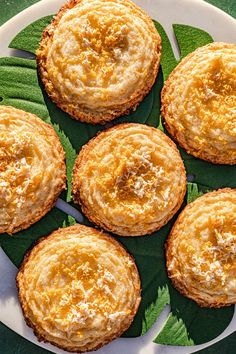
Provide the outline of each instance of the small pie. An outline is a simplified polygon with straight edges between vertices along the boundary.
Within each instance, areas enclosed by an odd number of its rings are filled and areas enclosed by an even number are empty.
[[[167,240],[166,248],[167,268],[169,276],[177,290],[184,295],[197,302],[200,306],[207,307],[218,307],[227,306],[236,303],[236,198],[236,189],[225,188],[204,195],[188,205],[182,212],[175,223]]]
[[[141,124],[129,123],[131,124],[121,124],[102,132],[83,147],[79,154],[74,167],[73,178],[73,189],[74,201],[80,204],[84,213],[90,221],[107,230],[122,236],[140,236],[158,230],[170,220],[182,204],[186,189],[186,177],[184,165],[176,146],[167,136],[158,129]]]
[[[45,341],[65,350],[78,353],[95,350],[118,337],[130,326],[138,309],[141,298],[140,291],[140,277],[134,259],[127,252],[120,243],[109,235],[95,229],[77,224],[73,226],[57,230],[47,237],[43,238],[26,254],[17,276],[17,283],[21,305],[26,322],[33,330],[39,341]]]
[[[65,188],[66,178],[65,155],[64,151],[57,136],[52,127],[33,114],[11,107],[0,105],[0,207],[1,211],[0,226],[0,233],[7,233],[11,234],[27,228],[40,219],[54,206],[59,195]]]
[[[161,53],[161,39],[150,17],[140,8],[129,0],[69,0],[62,7],[51,23],[44,31],[40,46],[37,52],[37,59],[39,71],[46,90],[51,99],[64,111],[68,113],[74,118],[78,120],[95,124],[110,121],[119,116],[127,114],[135,109],[151,89],[154,83],[159,69]]]
[[[217,164],[227,164],[232,165],[236,164],[236,45],[232,44],[215,42],[200,48],[183,59],[170,76],[164,86],[162,93],[162,114],[164,118],[167,130],[176,141],[190,154],[198,158]]]

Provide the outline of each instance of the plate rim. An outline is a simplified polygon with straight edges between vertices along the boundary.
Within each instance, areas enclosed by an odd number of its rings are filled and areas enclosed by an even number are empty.
[[[37,10],[42,8],[46,3],[51,5],[57,3],[58,7],[61,6],[60,4],[65,2],[65,0],[61,1],[53,0],[42,0],[37,3],[30,6],[16,15],[0,26],[0,33],[7,32],[10,27],[17,27],[16,34],[24,28],[29,24],[41,17],[38,13]],[[207,8],[212,11],[216,12],[228,19],[236,29],[236,20],[231,16],[215,6],[206,2],[202,0],[182,0],[183,2],[187,2],[192,4],[196,4],[203,7]],[[220,335],[209,342],[200,345],[192,346],[188,346],[188,352],[193,353],[201,348],[206,348],[211,345],[225,338],[236,330],[236,325],[231,331],[231,332],[224,336],[224,334],[231,325],[234,320],[236,320],[236,310],[232,319],[229,325]],[[11,330],[21,336],[25,339],[29,341],[38,346],[51,351],[55,353],[67,353],[64,351],[59,351],[53,346],[46,344],[45,346],[41,343],[36,340],[32,340],[17,331],[13,329],[1,320],[2,323]],[[175,349],[177,347],[172,346],[174,353],[177,353]],[[34,14],[34,20],[31,16],[33,10]],[[123,338],[122,340],[129,341],[130,339]],[[14,26],[12,25],[18,22],[18,26]],[[2,257],[1,252],[3,252],[1,248],[0,257]],[[2,56],[1,49],[0,50],[0,56]],[[52,13],[49,9],[48,14]],[[12,49],[9,49],[9,52],[12,52]],[[100,350],[97,354],[102,353]],[[160,346],[164,348],[165,346],[159,345]],[[175,0],[177,2],[181,0]],[[168,1],[173,1],[171,0],[165,0]],[[156,348],[158,345],[155,344]],[[29,21],[29,16],[31,17]],[[11,35],[11,39],[13,38]],[[50,7],[47,8],[50,9]]]

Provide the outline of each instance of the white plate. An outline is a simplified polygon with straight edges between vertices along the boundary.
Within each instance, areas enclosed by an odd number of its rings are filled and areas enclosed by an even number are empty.
[[[212,35],[215,41],[235,42],[236,21],[225,13],[210,5],[200,0],[136,0],[135,2],[149,13],[151,17],[159,21],[165,29],[174,46],[176,57],[178,53],[174,40],[174,36],[172,30],[172,23],[187,24],[204,29]],[[0,248],[0,320],[7,326],[30,341],[55,353],[66,353],[51,345],[39,343],[33,334],[32,330],[26,326],[19,305],[15,284],[15,277],[17,270],[12,264]],[[158,345],[152,342],[165,320],[170,309],[167,307],[163,312],[157,322],[145,336],[137,338],[131,339],[120,338],[96,352],[96,354],[160,354],[188,354],[204,348],[222,339],[231,333],[236,330],[236,313],[227,329],[218,337],[214,340],[206,344],[189,347],[178,347]],[[57,12],[64,0],[43,0],[22,12],[9,21],[0,28],[0,35],[1,41],[0,52],[0,56],[9,56],[17,52],[8,49],[8,45],[15,35],[27,25],[41,17],[52,14]]]

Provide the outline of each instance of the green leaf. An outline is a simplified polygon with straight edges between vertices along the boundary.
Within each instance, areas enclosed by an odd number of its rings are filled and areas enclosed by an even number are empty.
[[[53,122],[53,127],[59,138],[63,146],[64,150],[66,154],[66,164],[67,184],[67,192],[66,201],[69,202],[71,201],[72,183],[72,177],[75,160],[77,156],[76,150],[73,147],[69,139],[65,133],[58,124],[54,123]]]
[[[142,322],[142,330],[141,335],[145,334],[148,330],[148,329],[152,327],[158,317],[167,304],[170,304],[170,299],[168,286],[166,285],[158,288],[157,298],[156,298],[155,302],[150,305],[145,311],[144,318]]]
[[[235,20],[236,18],[236,10],[235,1],[233,0],[205,0],[209,3],[219,8],[224,11],[228,14],[232,16]],[[227,354],[230,354],[228,351]],[[226,354],[225,352],[224,354]]]
[[[35,60],[30,60],[19,58],[9,57],[11,58],[0,58],[0,96],[2,100],[0,104],[13,106],[17,108],[22,109],[26,111],[31,112],[37,115],[46,122],[50,121],[47,108],[45,105],[42,93],[39,87],[38,82],[36,64]]]
[[[232,317],[234,310],[234,306],[219,309],[207,308],[201,308],[194,302],[183,296],[172,287],[169,287],[170,296],[171,312],[166,322],[156,338],[154,343],[176,345],[187,345],[204,343],[210,340],[208,338],[214,338],[221,334],[228,325]]]
[[[198,185],[195,183],[188,182],[187,185],[187,204],[191,203],[192,202],[203,194],[200,190],[199,192]]]
[[[155,340],[159,343],[178,345],[200,344],[216,337],[227,327],[233,315],[233,307],[218,309],[203,309],[188,299],[179,294],[172,286],[166,272],[164,246],[166,238],[177,216],[157,233],[143,237],[127,238],[117,237],[134,256],[139,269],[142,283],[142,301],[138,312],[132,325],[124,336],[133,337],[145,334],[153,324],[168,303],[171,307],[171,312],[166,323]],[[10,64],[5,58],[5,66],[0,64],[0,94],[3,98],[3,105],[8,99],[11,105],[24,104],[21,108],[35,113],[37,108],[38,115],[42,118],[51,121],[63,144],[67,156],[68,192],[67,200],[70,200],[72,170],[76,154],[88,140],[105,127],[98,125],[94,126],[76,121],[63,112],[48,98],[37,78],[36,65],[34,61],[12,58]],[[160,94],[163,83],[167,78],[178,62],[174,55],[170,42],[162,26],[155,21],[155,25],[162,37],[163,52],[160,71],[154,87],[135,112],[127,116],[119,118],[108,125],[124,122],[137,122],[157,127],[164,131],[160,117]],[[187,154],[184,150],[180,149],[188,175],[192,175],[192,185],[188,185],[188,201],[193,200],[200,192],[224,186],[236,186],[236,169],[232,166],[217,166],[198,160]],[[69,218],[55,216],[60,225],[56,225],[50,213],[41,221],[43,226],[36,229],[37,223],[28,230],[36,230],[28,238],[25,231],[12,237],[2,236],[1,241],[6,252],[17,265],[22,258],[23,254],[33,241],[46,232],[75,222]],[[174,25],[174,29],[182,57],[199,46],[212,40],[210,36],[203,31],[186,25]],[[11,43],[11,47],[29,51],[35,53],[41,38],[41,33],[50,20],[45,18],[35,22],[19,33]],[[85,224],[90,224],[85,217]],[[52,213],[60,211],[53,209]],[[33,39],[29,40],[29,34]],[[10,70],[10,74],[6,73]]]
[[[3,354],[52,354],[54,353],[43,348],[27,340],[23,337],[17,334],[16,332],[12,331],[7,327],[1,323],[0,324],[0,347]]]
[[[1,11],[0,22],[0,26],[6,22],[6,21],[19,13],[23,10],[32,5],[38,2],[40,0],[22,0],[18,1],[5,0],[1,1]]]
[[[140,307],[132,325],[123,336],[128,337],[134,337],[145,334],[151,327],[167,303],[169,303],[169,281],[167,276],[164,258],[164,244],[171,227],[172,223],[169,223],[158,232],[142,237],[135,237],[131,238],[123,237],[117,237],[118,239],[135,258],[140,273],[142,288],[142,299]]]
[[[11,42],[8,47],[12,48],[27,51],[33,54],[35,54],[36,50],[38,49],[39,45],[42,35],[42,33],[45,28],[51,21],[53,17],[54,16],[50,15],[42,18],[34,22],[29,25],[16,35],[16,36]]]
[[[171,345],[183,345],[187,346],[190,345],[194,345],[194,342],[189,336],[186,326],[181,318],[179,319],[171,313],[170,313],[167,321],[164,328],[156,338],[154,341],[155,343]]]
[[[190,159],[184,159],[184,161],[187,173],[192,175],[194,179],[193,182],[205,187],[205,189],[209,190],[221,188],[226,187],[236,188],[236,166],[224,165],[218,165],[212,164],[202,160],[197,159],[193,157]]]
[[[181,59],[188,55],[190,53],[194,51],[198,48],[207,44],[213,42],[213,38],[206,32],[200,29],[191,26],[185,25],[173,24],[173,28],[177,41],[180,51],[180,57]]]
[[[190,26],[186,25],[174,24],[173,27],[177,42],[180,52],[180,60],[187,55],[192,52],[199,47],[207,44],[213,42],[212,37],[206,32],[200,29]],[[162,53],[161,64],[163,73],[164,81],[166,81],[171,73],[180,61],[176,59],[169,39],[164,29],[159,22],[154,20],[155,26],[161,36],[162,40]]]
[[[156,82],[151,92],[153,96],[153,102],[152,109],[147,118],[145,123],[150,126],[160,128],[161,122],[160,109],[161,111],[161,100],[160,98],[161,92],[163,85],[163,77],[162,68],[160,68]]]
[[[162,118],[160,115],[159,119],[159,123],[157,127],[159,129],[163,132],[165,133],[165,130],[162,123]]]
[[[178,63],[173,52],[171,44],[169,39],[164,29],[159,22],[155,21],[154,22],[155,26],[161,37],[162,41],[162,51],[161,64],[163,73],[164,81],[166,81],[170,74],[177,65]]]
[[[31,248],[35,241],[36,241],[41,237],[46,236],[56,229],[72,225],[75,223],[75,219],[54,207],[50,212],[39,221],[27,229],[17,233],[11,236],[5,234],[0,236],[0,245],[4,251],[15,265],[19,267],[27,250]]]

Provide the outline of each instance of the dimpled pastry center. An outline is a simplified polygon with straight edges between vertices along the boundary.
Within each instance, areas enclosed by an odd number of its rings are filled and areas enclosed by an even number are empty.
[[[4,132],[0,132],[0,206],[2,207],[11,203],[12,207],[12,211],[24,203],[25,199],[22,195],[22,191],[29,193],[35,181],[30,181],[30,173],[31,151],[31,140],[29,134],[25,133]]]
[[[57,43],[56,51],[60,54],[56,60],[56,65],[60,70],[62,72],[67,72],[68,68],[74,67],[75,70],[70,71],[69,77],[72,82],[76,82],[78,77],[85,86],[91,87],[95,86],[106,87],[116,82],[116,76],[113,69],[119,60],[121,53],[126,50],[128,43],[127,35],[129,30],[127,25],[125,25],[125,21],[118,17],[115,17],[111,14],[97,15],[96,12],[87,14],[87,17],[81,20],[82,25],[78,26],[74,26],[74,23],[68,23],[67,31],[68,31],[73,35],[74,41],[74,45],[70,49],[70,56],[63,57],[63,43]],[[78,69],[82,62],[84,67],[78,70]]]
[[[35,293],[35,301],[41,300],[46,306],[47,313],[45,313],[49,322],[56,322],[60,326],[68,330],[81,331],[76,333],[83,336],[83,330],[85,331],[88,326],[91,328],[96,327],[96,321],[110,313],[115,312],[116,303],[114,300],[113,291],[115,287],[115,278],[110,272],[97,262],[96,255],[92,253],[89,254],[78,251],[72,250],[57,256],[57,262],[50,269],[46,275],[47,279],[46,283],[51,285],[45,286],[43,279],[39,281],[37,289]]]
[[[139,158],[134,159],[131,163],[125,163],[120,166],[117,172],[118,177],[116,178],[115,189],[117,197],[120,201],[124,200],[126,201],[137,200],[145,202],[148,200],[160,185],[160,182],[163,180],[162,176],[164,173],[163,167],[154,166],[151,156],[147,154],[143,154],[143,156]]]

